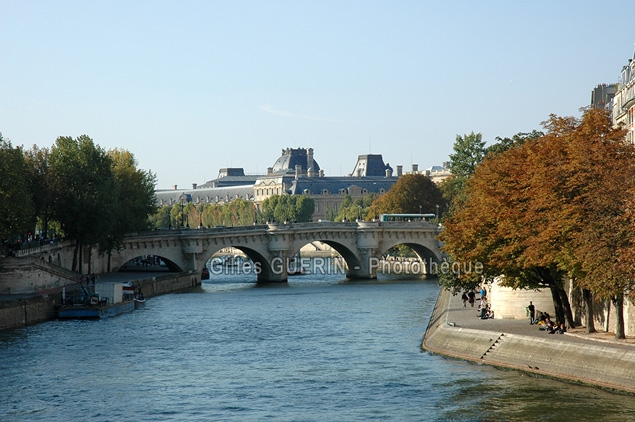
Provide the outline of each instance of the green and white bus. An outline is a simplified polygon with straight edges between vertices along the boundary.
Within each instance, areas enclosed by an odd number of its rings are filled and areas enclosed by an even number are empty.
[[[398,221],[402,222],[415,221],[430,221],[435,218],[436,218],[436,214],[380,214],[379,221],[383,222]]]

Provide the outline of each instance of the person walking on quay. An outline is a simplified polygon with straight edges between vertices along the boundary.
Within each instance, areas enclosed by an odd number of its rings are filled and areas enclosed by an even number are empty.
[[[535,316],[535,308],[531,300],[530,303],[527,308],[529,312],[529,314],[530,324],[533,325]]]
[[[466,308],[467,300],[468,302],[468,297],[466,293],[464,291],[462,295],[462,300],[464,308]]]
[[[475,294],[473,290],[470,290],[468,293],[469,302],[472,308],[473,307],[474,307],[475,298]]]

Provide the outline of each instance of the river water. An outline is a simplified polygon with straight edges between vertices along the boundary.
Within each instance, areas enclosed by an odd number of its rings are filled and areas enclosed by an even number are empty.
[[[142,310],[99,321],[52,321],[31,327],[0,333],[0,421],[408,421],[625,421],[635,419],[634,397],[454,360],[420,351],[420,344],[439,289],[436,280],[388,278],[364,282],[349,282],[340,275],[307,275],[290,278],[288,285],[257,286],[252,275],[213,275],[213,281],[189,292],[151,298]]]

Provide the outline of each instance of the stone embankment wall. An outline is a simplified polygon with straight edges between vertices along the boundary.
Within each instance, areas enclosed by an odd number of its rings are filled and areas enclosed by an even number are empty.
[[[56,318],[56,307],[60,305],[62,287],[49,289],[38,296],[0,301],[0,330],[24,327]],[[194,274],[174,273],[163,276],[146,279],[134,280],[141,285],[141,290],[146,298],[178,291],[200,285],[200,276]]]
[[[516,290],[501,286],[496,282],[487,286],[490,303],[496,319],[527,319],[526,308],[531,300],[536,308],[536,314],[541,311],[556,315],[550,290]],[[594,301],[594,319],[595,327],[598,331],[615,332],[617,318],[614,306],[608,301]],[[581,291],[572,287],[571,283],[567,282],[564,287],[568,292],[574,318],[579,325],[586,326],[586,312]],[[635,305],[625,298],[623,311],[625,323],[625,332],[627,336],[635,336]]]
[[[526,372],[635,393],[635,352],[628,349],[552,339],[548,339],[489,331],[456,327],[448,324],[447,315],[449,292],[442,290],[438,299],[422,344],[423,349],[433,352],[478,363],[521,370]]]
[[[528,318],[525,308],[529,305],[530,301],[534,304],[537,316],[539,312],[547,312],[551,315],[555,315],[555,311],[552,296],[550,290],[515,290],[507,287],[503,287],[498,283],[494,283],[488,286],[488,295],[491,299],[490,304],[496,319],[524,319]]]
[[[77,281],[78,274],[67,270],[63,268],[45,261],[27,257],[18,259],[11,257],[5,257],[0,262],[0,294],[32,294],[44,290],[63,286]]]
[[[50,320],[56,318],[55,304],[55,300],[51,297],[47,295],[45,296],[37,296],[6,301],[0,301],[0,330],[23,327]]]

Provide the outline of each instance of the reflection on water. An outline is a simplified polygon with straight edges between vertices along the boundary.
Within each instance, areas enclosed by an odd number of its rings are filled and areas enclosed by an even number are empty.
[[[633,397],[463,362],[420,351],[420,342],[439,289],[435,280],[384,278],[377,281],[350,282],[337,275],[317,277],[309,275],[290,278],[288,285],[261,285],[252,278],[235,275],[215,278],[190,292],[151,298],[142,310],[101,321],[56,321],[0,334],[0,420],[191,421],[211,420],[340,421],[396,420],[403,421],[508,421],[631,420],[635,410]]]

